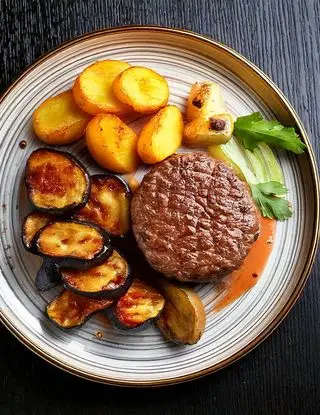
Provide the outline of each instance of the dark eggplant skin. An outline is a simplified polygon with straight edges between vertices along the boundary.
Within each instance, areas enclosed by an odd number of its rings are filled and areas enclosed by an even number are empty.
[[[136,278],[135,278],[131,286],[125,295],[119,298],[110,309],[106,310],[106,314],[115,328],[126,331],[135,332],[143,331],[153,322],[160,316],[165,304],[165,301],[162,295],[153,287],[150,284]],[[120,316],[118,315],[119,311],[119,305],[121,301],[122,301],[132,294],[136,288],[136,284],[144,285],[144,288],[152,290],[151,297],[158,296],[157,300],[156,307],[157,314],[153,316],[147,318],[137,325],[127,324],[122,321]],[[130,305],[134,304],[134,301],[138,301],[133,295]]]
[[[82,225],[86,225],[96,229],[102,235],[103,239],[103,248],[94,258],[90,259],[85,259],[68,256],[63,257],[55,256],[44,254],[40,251],[39,244],[39,238],[42,232],[49,226],[59,221],[54,221],[45,226],[37,232],[34,241],[35,250],[36,254],[46,259],[50,259],[62,268],[73,268],[81,270],[86,270],[93,267],[101,264],[111,255],[113,251],[113,247],[111,245],[109,234],[96,224],[91,223],[82,221],[72,220],[66,220],[62,222],[69,223],[74,223]]]
[[[60,268],[57,264],[50,260],[46,259],[43,263],[38,272],[36,277],[35,284],[39,291],[44,291],[48,290],[61,283],[61,277]]]
[[[118,251],[120,250],[113,250],[113,253],[116,252],[121,255],[122,258],[126,261],[128,270],[127,271],[127,275],[125,276],[125,280],[123,284],[117,288],[113,289],[106,289],[95,292],[88,292],[77,289],[73,285],[68,284],[68,280],[65,276],[63,267],[59,269],[59,274],[65,288],[77,294],[84,296],[93,298],[97,298],[116,299],[124,295],[130,287],[134,279],[131,265],[129,263],[123,254]],[[112,254],[107,260],[111,258]],[[67,271],[67,269],[64,270]]]
[[[40,216],[43,215],[45,219],[43,220],[47,222],[41,227],[37,230],[39,230],[53,219],[54,219],[54,217],[48,214],[46,214],[42,212],[33,211],[24,218],[22,223],[21,232],[21,237],[24,247],[27,251],[31,253],[36,254],[36,249],[34,241],[36,233],[33,235],[32,240],[28,243],[26,232],[26,225],[28,219],[29,221],[31,216],[35,214]],[[47,216],[48,217],[46,221],[46,217]]]
[[[84,206],[87,202],[89,198],[91,190],[91,184],[90,175],[86,167],[75,157],[70,153],[63,151],[56,150],[43,147],[36,150],[31,153],[26,163],[24,178],[27,191],[27,195],[29,200],[32,205],[36,210],[40,211],[54,215],[71,215]],[[74,164],[81,169],[84,175],[86,182],[86,188],[83,194],[82,199],[80,203],[73,203],[62,208],[46,208],[36,205],[32,199],[31,194],[31,187],[28,181],[28,176],[29,172],[28,167],[28,162],[32,155],[41,151],[45,151],[61,155],[67,158]]]
[[[46,315],[55,326],[63,330],[68,331],[74,328],[79,328],[95,314],[100,311],[107,309],[112,304],[112,300],[104,299],[97,299],[80,296],[68,290],[64,290],[47,305],[45,312]],[[53,304],[57,305],[57,302],[64,298],[66,307],[61,310],[61,316],[57,311],[55,316],[52,307]],[[63,316],[67,316],[68,320],[74,319],[74,323],[64,324],[58,322]],[[77,320],[73,313],[78,312],[78,320]],[[71,308],[68,310],[68,305]]]
[[[94,181],[97,179],[116,179],[122,185],[124,190],[125,196],[129,203],[129,226],[126,232],[122,234],[117,233],[112,231],[112,229],[108,229],[101,224],[95,221],[94,217],[85,217],[87,216],[85,212],[83,213],[81,209],[74,214],[74,218],[78,220],[82,220],[90,222],[95,223],[107,231],[111,237],[116,238],[123,238],[127,235],[131,228],[130,205],[132,197],[132,193],[126,181],[120,177],[114,174],[110,173],[106,173],[102,174],[96,174],[91,176],[91,195],[93,194],[92,189],[94,185]],[[90,204],[90,196],[87,203]]]

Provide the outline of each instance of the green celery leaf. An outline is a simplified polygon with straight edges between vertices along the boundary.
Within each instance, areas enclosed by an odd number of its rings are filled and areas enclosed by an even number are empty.
[[[257,184],[258,189],[263,193],[266,195],[270,195],[279,196],[285,195],[288,191],[288,189],[282,184],[278,182],[274,181],[268,181],[270,182],[261,183]]]
[[[292,127],[285,127],[275,120],[264,120],[262,116],[258,111],[247,116],[238,117],[234,125],[234,134],[241,139],[245,148],[253,151],[259,142],[264,142],[269,145],[289,150],[297,154],[302,153],[306,147],[302,142]]]
[[[292,210],[290,209],[290,205],[288,201],[282,198],[276,196],[284,195],[288,190],[280,183],[273,181],[270,182],[262,183],[256,185],[252,184],[249,184],[251,190],[252,196],[255,202],[260,210],[262,215],[269,218],[275,218],[282,221],[291,217],[292,215]]]

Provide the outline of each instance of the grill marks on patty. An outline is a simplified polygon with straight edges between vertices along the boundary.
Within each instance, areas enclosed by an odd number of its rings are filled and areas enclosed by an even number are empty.
[[[173,155],[158,165],[146,175],[132,202],[132,216],[133,230],[138,243],[149,263],[158,271],[170,277],[186,281],[212,281],[240,266],[259,230],[259,223],[257,211],[251,199],[248,189],[224,163],[213,159],[203,153]]]

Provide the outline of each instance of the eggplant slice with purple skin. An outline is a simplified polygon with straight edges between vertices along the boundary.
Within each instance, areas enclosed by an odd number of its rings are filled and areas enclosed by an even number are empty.
[[[110,174],[100,174],[91,176],[91,193],[88,202],[81,210],[76,213],[75,218],[79,220],[83,220],[97,224],[107,231],[111,236],[120,237],[124,236],[128,231],[130,227],[130,213],[131,191],[125,182],[117,176]]]
[[[46,306],[46,313],[50,320],[54,322],[58,327],[65,329],[69,329],[81,326],[96,312],[106,309],[112,304],[112,300],[106,299],[91,298],[80,296],[68,290],[64,290],[52,301]]]
[[[133,279],[131,268],[125,258],[117,251],[114,249],[112,255],[100,265],[83,271],[67,268],[61,269],[62,280],[66,288],[80,295],[92,297],[100,297],[113,299],[124,295],[132,283]]]
[[[61,278],[60,267],[54,262],[50,260],[46,259],[43,263],[38,272],[36,277],[35,284],[39,291],[44,291],[48,290],[61,283]]]
[[[165,304],[165,299],[156,289],[149,284],[139,279],[135,278],[125,295],[121,297],[107,313],[114,327],[119,329],[140,331],[144,329],[155,319],[159,316],[163,309]]]
[[[85,167],[73,156],[69,153],[45,148],[41,148],[33,152],[28,159],[25,171],[25,181],[29,200],[37,210],[56,215],[70,214],[81,208],[87,203],[90,193],[90,177]]]
[[[22,241],[26,250],[32,253],[35,253],[34,238],[38,231],[47,224],[51,221],[54,220],[54,216],[43,212],[34,211],[27,216],[24,220],[22,226]]]
[[[62,267],[74,268],[84,270],[98,265],[102,263],[111,255],[113,250],[111,246],[109,236],[105,231],[95,224],[72,220],[64,221],[57,220],[48,224],[38,231],[35,237],[35,245],[38,255],[51,260]]]

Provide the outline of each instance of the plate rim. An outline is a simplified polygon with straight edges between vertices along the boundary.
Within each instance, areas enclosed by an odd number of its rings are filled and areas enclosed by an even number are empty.
[[[72,374],[85,379],[114,386],[137,387],[152,387],[167,386],[197,379],[218,371],[235,362],[250,352],[269,336],[279,325],[288,314],[300,296],[312,269],[316,256],[320,233],[320,225],[319,221],[320,211],[319,193],[320,181],[315,155],[306,131],[298,115],[286,97],[276,84],[259,68],[248,59],[232,48],[207,36],[183,29],[167,27],[156,25],[127,25],[112,27],[90,32],[72,39],[61,44],[42,55],[27,67],[4,91],[0,97],[0,105],[6,97],[32,70],[52,56],[78,43],[94,38],[114,33],[126,31],[146,31],[175,33],[176,35],[194,39],[217,48],[239,60],[257,74],[275,92],[291,115],[300,131],[303,142],[307,145],[306,153],[312,174],[312,183],[315,196],[315,221],[310,248],[307,256],[307,260],[298,283],[293,292],[279,313],[257,337],[235,354],[214,365],[193,373],[168,379],[141,381],[131,381],[119,380],[93,374],[72,366],[72,364],[63,363],[29,339],[11,322],[2,309],[0,309],[0,320],[7,329],[23,344],[30,350],[52,365]]]

